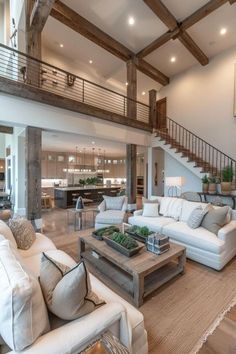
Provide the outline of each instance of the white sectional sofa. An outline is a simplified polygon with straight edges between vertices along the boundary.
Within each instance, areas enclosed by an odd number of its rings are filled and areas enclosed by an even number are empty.
[[[6,345],[0,336],[0,354],[19,354],[78,354],[101,333],[109,330],[119,338],[123,344],[127,346],[132,354],[148,354],[147,334],[144,325],[144,319],[142,314],[131,305],[116,294],[91,274],[90,273],[92,289],[99,297],[105,300],[106,304],[87,315],[73,321],[66,321],[60,320],[52,315],[49,316],[51,330],[45,334],[41,335],[32,345],[20,352],[11,351]],[[44,235],[37,233],[36,240],[30,249],[26,251],[17,251],[22,266],[33,275],[38,278],[40,271],[40,261],[42,252],[45,252],[54,259],[70,267],[75,266],[75,262],[71,257],[61,250],[57,250],[52,241]],[[0,220],[0,234],[9,239],[9,228]]]
[[[134,211],[134,216],[129,217],[128,222],[133,225],[146,226],[152,231],[163,233],[165,235],[169,236],[170,241],[177,243],[186,247],[186,253],[188,258],[213,268],[217,270],[221,270],[236,254],[236,211],[233,210],[226,225],[218,231],[218,236],[201,227],[194,229],[190,228],[187,224],[187,221],[193,209],[194,209],[199,205],[206,206],[206,204],[197,202],[191,202],[178,198],[173,198],[152,196],[150,199],[157,199],[160,205],[160,211],[166,209],[167,204],[169,203],[168,199],[172,199],[172,204],[169,204],[169,210],[168,215],[172,215],[172,217],[162,215],[155,217],[146,217],[142,215],[143,211],[141,210]]]

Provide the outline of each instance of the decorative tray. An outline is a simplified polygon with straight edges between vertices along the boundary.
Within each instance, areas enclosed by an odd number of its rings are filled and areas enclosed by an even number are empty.
[[[108,237],[104,237],[103,239],[107,244],[109,246],[118,251],[124,255],[128,257],[131,257],[138,253],[144,246],[143,244],[137,242],[138,246],[132,249],[128,249],[123,246],[120,244],[112,240]]]

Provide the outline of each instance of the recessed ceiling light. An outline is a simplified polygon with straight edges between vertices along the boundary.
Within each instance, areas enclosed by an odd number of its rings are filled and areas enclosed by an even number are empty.
[[[89,62],[91,65],[93,62],[93,60],[90,59]]]
[[[221,28],[220,33],[220,35],[225,35],[227,32],[227,28]]]
[[[125,85],[128,86],[128,82],[126,82]]]
[[[173,64],[176,60],[176,57],[173,56],[173,58],[172,56],[170,60]]]
[[[142,93],[143,97],[146,93],[144,90]]]
[[[131,26],[133,26],[135,22],[135,20],[133,16],[130,16],[128,19],[128,24]]]
[[[65,46],[61,43],[60,46],[62,48]]]
[[[95,143],[93,140],[92,142],[93,146]]]

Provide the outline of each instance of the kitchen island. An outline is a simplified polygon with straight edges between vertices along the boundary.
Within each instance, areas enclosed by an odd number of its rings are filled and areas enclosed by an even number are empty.
[[[84,187],[60,187],[54,188],[55,207],[64,209],[69,208],[75,206],[75,202],[72,200],[80,196],[83,198],[89,199],[93,200],[94,203],[98,203],[102,201],[103,199],[103,195],[114,196],[116,196],[119,192],[121,188],[120,186],[113,186],[109,187],[105,186],[88,186]]]

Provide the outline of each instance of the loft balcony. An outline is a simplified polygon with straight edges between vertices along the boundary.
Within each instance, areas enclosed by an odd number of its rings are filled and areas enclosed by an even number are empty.
[[[36,59],[2,44],[0,44],[0,92],[1,92],[61,108],[110,121],[143,130],[152,132],[152,124],[151,111],[150,106],[141,102],[133,100],[121,94],[85,79],[40,60]]]

